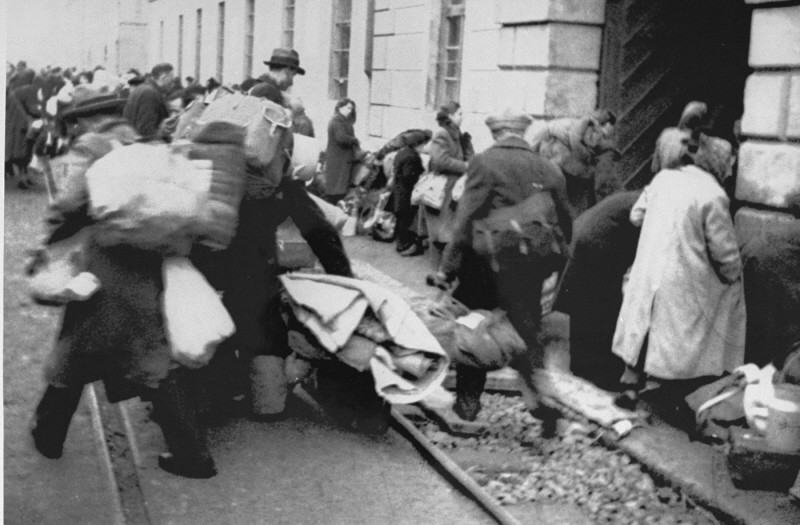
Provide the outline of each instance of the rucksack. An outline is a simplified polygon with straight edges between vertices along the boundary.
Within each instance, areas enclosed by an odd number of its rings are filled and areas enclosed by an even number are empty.
[[[557,229],[557,218],[554,201],[550,193],[539,186],[539,189],[517,204],[492,210],[486,218],[475,220],[472,225],[472,248],[479,254],[491,257],[493,269],[498,270],[496,255],[503,250],[516,249],[524,254],[537,255],[544,258],[554,253],[562,253],[561,241]]]

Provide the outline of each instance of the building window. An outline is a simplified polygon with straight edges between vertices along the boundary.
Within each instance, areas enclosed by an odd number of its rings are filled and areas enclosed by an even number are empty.
[[[178,46],[177,67],[178,79],[182,78],[183,64],[183,56],[184,50],[183,46],[184,32],[184,19],[183,15],[179,15],[178,22]]]
[[[224,44],[225,16],[225,2],[219,2],[218,7],[218,23],[217,46],[217,53],[216,76],[217,80],[221,83],[223,82]]]
[[[333,8],[333,28],[329,91],[329,96],[333,99],[344,99],[347,95],[349,68],[349,54],[352,6],[352,0],[335,0]]]
[[[159,62],[164,62],[164,20],[160,21],[159,44]]]
[[[439,62],[437,70],[436,105],[440,106],[450,101],[459,101],[460,89],[463,51],[464,13],[464,0],[445,0],[441,38]]]
[[[196,14],[196,27],[195,50],[195,77],[199,83],[201,76],[201,62],[202,40],[202,9],[197,9]]]
[[[244,77],[251,77],[253,70],[254,34],[255,20],[255,0],[247,0],[246,9],[245,45],[244,46]]]
[[[295,0],[284,0],[283,20],[282,47],[294,48],[295,10]]]

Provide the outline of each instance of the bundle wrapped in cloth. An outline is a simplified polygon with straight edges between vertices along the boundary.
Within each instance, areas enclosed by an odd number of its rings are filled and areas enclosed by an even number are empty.
[[[178,145],[136,143],[115,149],[94,163],[86,175],[90,201],[90,213],[99,223],[97,241],[105,245],[126,244],[145,249],[165,249],[184,254],[191,243],[197,241],[203,242],[215,248],[224,248],[232,239],[238,218],[238,205],[244,190],[244,164],[237,165],[235,152],[225,151],[228,160],[223,167],[215,160],[198,153],[201,148],[223,147],[237,149],[235,145],[219,146],[210,144]]]
[[[450,360],[436,339],[404,300],[392,292],[376,284],[363,280],[323,274],[289,273],[280,277],[295,318],[312,334],[321,348],[349,365],[360,370],[370,369],[375,379],[376,391],[391,403],[401,404],[419,402],[443,383]]]

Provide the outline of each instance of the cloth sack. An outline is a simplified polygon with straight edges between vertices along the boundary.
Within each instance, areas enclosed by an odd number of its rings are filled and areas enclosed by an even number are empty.
[[[139,143],[115,149],[94,163],[86,173],[90,202],[89,211],[91,216],[102,223],[96,238],[99,243],[107,245],[127,244],[144,249],[156,249],[187,250],[193,239],[216,227],[215,217],[208,214],[212,178],[213,162],[208,160],[190,160],[183,155],[173,152],[167,144],[150,144]]]
[[[441,209],[445,198],[448,176],[432,172],[426,172],[422,174],[412,190],[411,201],[411,205],[424,205],[436,209]]]
[[[770,364],[760,369],[755,364],[747,364],[737,368],[729,375],[697,389],[685,398],[688,406],[695,411],[696,423],[696,433],[700,436],[714,440],[728,441],[731,426],[749,427],[763,434],[767,424],[769,400],[774,396],[773,377],[776,369]]]
[[[490,310],[477,309],[472,311],[448,294],[444,292],[428,311],[430,316],[426,323],[453,362],[486,370],[495,370],[505,367],[516,357],[527,352],[527,347],[507,317],[506,312],[500,309]]]
[[[162,297],[166,332],[174,359],[185,366],[194,368],[204,366],[212,358],[218,344],[235,333],[235,326],[216,291],[186,257],[170,257],[165,259],[162,268],[164,291]]]

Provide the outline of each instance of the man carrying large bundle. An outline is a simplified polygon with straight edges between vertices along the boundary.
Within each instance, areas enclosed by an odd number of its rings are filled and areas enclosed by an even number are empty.
[[[274,157],[266,163],[257,163],[254,155],[249,155],[247,185],[239,211],[239,222],[234,240],[226,250],[215,252],[198,247],[192,255],[193,261],[215,287],[223,292],[223,300],[236,325],[236,334],[219,348],[208,370],[218,380],[236,375],[223,372],[227,368],[238,369],[234,354],[247,366],[249,374],[249,397],[253,418],[268,421],[283,417],[288,388],[287,379],[284,371],[286,358],[290,355],[287,328],[281,316],[279,269],[277,258],[276,229],[287,217],[291,218],[328,273],[351,278],[352,272],[339,235],[307,192],[303,182],[291,179],[292,134],[287,130],[291,122],[287,119]],[[250,92],[250,96],[266,99],[262,104],[273,109],[276,104],[287,108],[283,91],[292,86],[294,75],[306,73],[300,66],[299,55],[293,49],[274,49],[271,59],[264,63],[270,66],[269,71]],[[232,392],[219,392],[216,399],[230,399]],[[212,103],[206,112],[215,110]]]
[[[109,234],[115,232],[112,222],[100,219],[91,212],[97,194],[90,197],[91,185],[86,171],[114,149],[125,150],[140,137],[121,115],[125,100],[116,94],[103,94],[88,90],[77,91],[73,105],[62,117],[69,123],[74,123],[77,137],[70,150],[56,162],[64,173],[47,217],[48,232],[42,249],[36,251],[28,269],[32,274],[47,266],[46,248],[84,232],[86,241],[79,248],[84,271],[93,274],[101,288],[82,300],[66,303],[57,340],[46,366],[47,387],[33,416],[32,433],[37,451],[49,458],[60,458],[71,419],[78,406],[84,384],[103,379],[108,400],[114,402],[137,396],[154,403],[153,419],[161,426],[169,453],[159,458],[159,465],[167,471],[190,477],[209,478],[217,472],[203,436],[195,422],[192,400],[179,378],[185,370],[176,366],[167,340],[161,297],[164,292],[162,269],[165,259],[163,250],[149,249],[126,242],[109,242]],[[141,182],[130,180],[132,186]]]

